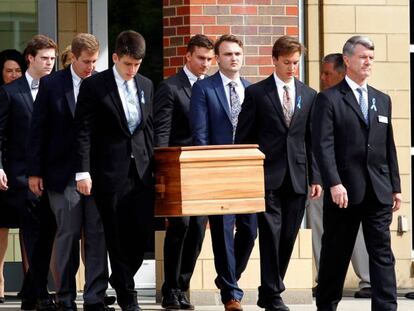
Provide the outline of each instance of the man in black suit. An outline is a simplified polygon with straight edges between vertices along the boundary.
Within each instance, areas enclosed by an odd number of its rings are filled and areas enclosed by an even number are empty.
[[[210,67],[214,55],[213,50],[213,42],[206,36],[197,34],[188,41],[185,66],[175,75],[161,82],[154,98],[154,121],[155,145],[163,147],[170,146],[192,146],[192,137],[189,122],[191,87],[198,80],[204,78]],[[169,217],[164,244],[164,282],[162,288],[162,307],[168,309],[195,309],[189,301],[185,293],[189,289],[190,281],[199,254],[201,249],[205,233],[205,229],[208,218],[204,216],[196,216],[192,217]]]
[[[320,170],[325,190],[323,218],[324,227],[316,301],[318,310],[335,310],[342,297],[342,289],[358,230],[361,223],[368,252],[372,293],[372,310],[397,310],[396,282],[394,267],[394,259],[390,244],[390,226],[392,219],[392,212],[399,209],[401,202],[401,190],[396,151],[391,122],[391,101],[389,96],[367,85],[367,79],[370,75],[374,59],[374,43],[366,36],[353,36],[343,46],[343,56],[346,68],[346,78],[337,85],[319,94],[315,106],[313,128],[313,146]]]
[[[319,197],[321,190],[318,172],[316,165],[312,160],[310,130],[310,112],[316,96],[316,92],[295,78],[300,58],[305,48],[296,39],[288,36],[283,36],[276,41],[273,47],[272,54],[275,72],[266,79],[247,88],[245,98],[240,115],[236,135],[236,143],[256,143],[265,155],[264,167],[265,177],[265,188],[266,212],[258,214],[259,237],[261,272],[261,283],[259,290],[258,306],[270,311],[283,310],[289,310],[283,301],[280,295],[285,289],[283,282],[297,235],[304,215],[305,205],[308,189],[308,181],[311,185],[310,195],[313,199]]]
[[[22,301],[21,310],[36,310],[53,311],[56,307],[48,295],[47,285],[47,279],[55,228],[54,219],[45,196],[36,197],[29,191],[27,177],[27,165],[26,161],[31,147],[28,143],[28,139],[33,110],[33,102],[38,93],[39,79],[52,71],[55,61],[57,46],[53,40],[43,35],[36,35],[29,42],[25,50],[25,56],[28,63],[28,68],[24,76],[9,84],[2,86],[0,92],[0,190],[6,191],[4,204],[9,204],[18,210],[20,218],[20,228],[23,233],[23,238],[29,264],[29,270],[25,276],[21,293]]]
[[[123,310],[132,311],[140,310],[135,289],[134,276],[143,262],[145,247],[152,232],[154,189],[152,161],[153,155],[153,122],[152,115],[153,85],[151,81],[137,72],[145,55],[145,40],[139,33],[129,30],[120,33],[116,41],[115,51],[112,56],[114,66],[83,81],[80,90],[75,115],[75,123],[77,134],[78,173],[76,178],[78,191],[84,195],[90,195],[92,191],[103,222],[107,246],[111,264],[112,273],[109,282],[116,291],[118,303]]]
[[[194,84],[190,104],[190,124],[195,145],[210,145],[233,144],[238,115],[244,96],[244,90],[250,83],[239,76],[243,60],[243,42],[235,36],[226,34],[220,37],[215,43],[214,49],[219,69],[217,73]],[[226,311],[241,311],[242,307],[240,302],[243,296],[243,291],[238,285],[238,281],[246,267],[257,235],[257,221],[256,214],[241,214],[239,215],[209,216],[210,230],[214,255],[215,267],[217,273],[216,286],[220,289],[221,299]],[[236,226],[236,234],[233,233]]]
[[[29,141],[31,148],[28,171],[30,189],[39,197],[46,188],[50,203],[55,216],[57,228],[54,246],[58,281],[56,294],[59,302],[59,310],[76,310],[76,273],[79,267],[79,239],[83,231],[85,245],[85,266],[84,311],[107,310],[103,302],[104,295],[108,282],[108,275],[105,240],[102,222],[92,196],[84,197],[77,191],[75,178],[76,170],[75,130],[73,121],[79,88],[82,81],[92,75],[99,53],[99,41],[91,34],[82,33],[75,36],[71,43],[72,53],[72,63],[68,68],[56,72],[42,79],[38,95],[36,99]]]

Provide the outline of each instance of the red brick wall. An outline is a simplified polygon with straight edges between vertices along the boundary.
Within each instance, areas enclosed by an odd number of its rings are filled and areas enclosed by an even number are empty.
[[[260,80],[272,73],[273,69],[271,54],[272,45],[277,38],[285,34],[298,36],[298,0],[163,0],[164,48],[164,76],[167,77],[175,73],[184,63],[184,57],[186,50],[186,45],[190,37],[195,34],[200,33],[207,35],[213,39],[227,33],[234,34],[243,40],[245,57],[242,75],[253,82]],[[212,68],[213,73],[217,68]]]

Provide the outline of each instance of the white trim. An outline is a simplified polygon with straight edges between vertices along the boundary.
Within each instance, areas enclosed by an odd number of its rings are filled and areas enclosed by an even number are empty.
[[[414,45],[410,45],[410,53],[414,53]]]

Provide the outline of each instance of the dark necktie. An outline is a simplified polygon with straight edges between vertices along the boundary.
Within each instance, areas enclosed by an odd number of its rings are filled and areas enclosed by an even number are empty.
[[[289,128],[290,125],[293,113],[292,108],[292,102],[291,97],[289,93],[289,86],[285,85],[286,86],[283,86],[284,91],[283,94],[283,102],[282,104],[283,108],[283,112],[285,119],[286,124]]]
[[[364,96],[363,95],[364,89],[362,88],[358,88],[356,89],[359,94],[359,100],[358,100],[360,107],[362,113],[366,124],[368,124],[368,105],[366,101]]]
[[[230,91],[230,96],[231,116],[231,120],[233,127],[233,143],[234,141],[235,133],[237,126],[238,120],[238,116],[241,110],[241,105],[240,98],[236,91],[235,87],[237,86],[237,82],[232,81],[228,83]]]

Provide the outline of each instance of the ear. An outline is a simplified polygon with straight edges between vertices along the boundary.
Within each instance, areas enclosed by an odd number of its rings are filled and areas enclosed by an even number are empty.
[[[27,56],[27,61],[28,59],[29,63],[32,63],[34,61],[35,57],[33,55],[29,54]]]
[[[272,61],[274,66],[277,66],[276,61],[277,63],[277,59],[276,58],[272,56]]]
[[[186,62],[189,62],[191,59],[191,55],[192,53],[191,52],[187,52],[185,56],[186,58]]]
[[[349,67],[349,65],[350,61],[349,56],[343,55],[343,59],[344,61],[345,67]]]
[[[112,60],[114,64],[119,62],[119,58],[117,54],[115,53],[113,53],[112,56]]]

